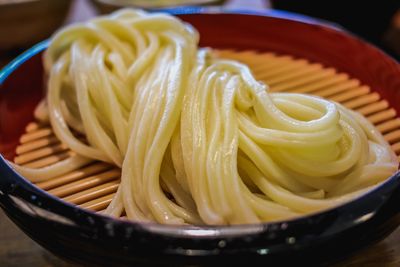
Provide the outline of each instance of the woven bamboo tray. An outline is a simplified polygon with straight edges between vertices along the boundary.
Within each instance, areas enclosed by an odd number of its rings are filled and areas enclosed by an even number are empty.
[[[384,136],[400,160],[400,120],[397,116],[395,110],[389,106],[388,102],[380,97],[378,93],[374,92],[366,85],[344,73],[339,73],[333,68],[328,68],[316,63],[311,63],[304,59],[296,59],[290,56],[279,56],[272,53],[259,53],[252,51],[246,51],[240,52],[227,50],[216,51],[220,57],[238,60],[248,65],[257,79],[262,81],[269,85],[272,92],[291,92],[312,94],[336,101],[351,109],[358,111],[369,119]],[[47,191],[51,194],[83,208],[99,212],[107,207],[116,191],[120,181],[120,169],[107,163],[96,162],[80,169],[45,182],[35,183],[38,187]],[[36,122],[32,122],[27,125],[25,134],[21,136],[19,145],[16,150],[15,163],[32,168],[39,168],[47,166],[69,157],[74,153],[57,139],[49,125],[42,125]]]

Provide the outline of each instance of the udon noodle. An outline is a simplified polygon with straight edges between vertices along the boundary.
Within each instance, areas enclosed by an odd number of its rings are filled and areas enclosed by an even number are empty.
[[[38,119],[50,122],[56,136],[74,152],[74,156],[42,169],[32,169],[15,165],[15,169],[35,182],[51,179],[95,161],[109,162],[122,168],[121,181],[118,190],[105,213],[117,217],[125,212],[128,218],[135,221],[169,224],[238,224],[282,220],[329,208],[354,198],[387,178],[397,170],[398,163],[394,154],[380,133],[362,116],[336,103],[309,95],[289,93],[270,93],[268,86],[255,80],[247,66],[234,61],[217,58],[207,49],[198,49],[198,34],[194,28],[172,16],[157,13],[151,14],[135,10],[124,10],[63,29],[54,36],[44,56],[45,69],[49,79],[46,99],[38,107],[35,113]]]

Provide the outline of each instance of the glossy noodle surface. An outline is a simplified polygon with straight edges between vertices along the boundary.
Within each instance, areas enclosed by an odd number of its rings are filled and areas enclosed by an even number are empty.
[[[388,143],[378,130],[364,116],[348,108],[366,107],[368,89],[347,90],[353,81],[319,65],[289,58],[267,54],[252,61],[261,63],[251,70],[247,65],[234,60],[235,52],[222,51],[216,55],[211,50],[198,47],[198,35],[195,29],[172,16],[132,10],[123,10],[106,17],[101,17],[83,24],[67,27],[54,36],[44,56],[45,68],[49,78],[46,98],[37,108],[35,114],[40,124],[51,124],[51,130],[61,142],[56,148],[35,153],[50,154],[55,150],[63,152],[50,163],[36,164],[15,161],[16,170],[40,186],[62,179],[79,184],[79,170],[83,170],[88,183],[93,185],[70,192],[52,186],[50,192],[78,203],[89,203],[81,199],[94,191],[84,191],[95,187],[107,205],[103,213],[136,221],[170,224],[239,224],[283,220],[329,208],[349,200],[365,192],[392,175],[397,169],[398,164],[396,156]],[[325,95],[311,96],[320,87],[327,88]],[[358,104],[346,105],[346,100],[358,97]],[[103,176],[90,180],[90,170],[94,176],[101,172]],[[342,81],[342,87],[328,87]],[[282,92],[296,87],[296,92]]]

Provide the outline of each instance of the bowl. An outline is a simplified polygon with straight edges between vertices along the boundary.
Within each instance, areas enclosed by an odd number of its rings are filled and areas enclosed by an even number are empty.
[[[32,120],[32,111],[43,95],[43,73],[41,54],[48,44],[47,40],[33,47],[13,61],[0,72],[0,200],[0,205],[13,222],[34,240],[47,249],[60,257],[89,266],[115,266],[180,265],[185,266],[218,265],[237,266],[249,264],[310,265],[334,262],[354,252],[385,237],[400,224],[400,173],[398,172],[369,192],[343,205],[311,215],[287,221],[247,225],[225,226],[172,226],[138,223],[112,218],[83,209],[63,201],[40,189],[14,171],[5,160],[13,158],[15,149],[27,123]],[[226,13],[201,8],[175,10],[176,15],[195,26],[201,34],[201,45],[216,48],[252,49],[259,51],[273,51],[280,54],[288,54],[333,67],[361,80],[388,101],[393,108],[400,112],[400,65],[379,50],[345,31],[309,18],[279,11]]]
[[[0,51],[5,50],[21,48],[26,48],[50,36],[64,21],[68,13],[71,2],[70,0],[24,0],[22,1],[0,1]]]

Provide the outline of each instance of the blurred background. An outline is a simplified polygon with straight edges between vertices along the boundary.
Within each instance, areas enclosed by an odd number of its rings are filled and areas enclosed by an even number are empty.
[[[258,11],[274,9],[279,9],[303,14],[324,20],[333,22],[378,46],[398,60],[400,60],[400,0],[367,1],[335,0],[181,0],[0,0],[0,68],[21,52],[36,43],[47,38],[61,26],[85,20],[101,13],[106,13],[124,6],[129,5],[147,9],[171,7],[186,5],[198,5],[237,10],[249,10]],[[56,258],[41,248],[18,229],[0,210],[0,266],[58,266],[73,266]],[[395,233],[384,241],[372,247],[370,252],[374,250],[380,251],[385,260],[396,255],[400,255],[400,243],[394,239],[399,236]],[[361,257],[355,257],[349,261],[349,266],[367,266]],[[381,266],[379,262],[369,266]],[[393,266],[399,266],[400,262],[396,261]],[[389,244],[398,244],[398,246],[388,245]]]
[[[5,64],[23,50],[38,42],[47,38],[57,29],[63,25],[85,20],[100,13],[107,13],[124,6],[133,6],[150,9],[182,6],[187,5],[215,6],[227,9],[246,10],[254,10],[279,9],[303,14],[336,23],[356,34],[362,38],[378,46],[400,61],[400,0],[368,1],[324,0],[236,0],[0,0],[0,67]]]

